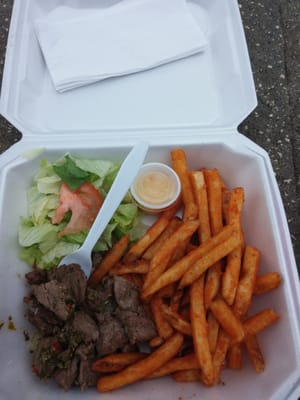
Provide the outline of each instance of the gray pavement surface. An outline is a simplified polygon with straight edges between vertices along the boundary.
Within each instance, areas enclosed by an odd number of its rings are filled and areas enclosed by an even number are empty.
[[[277,179],[285,208],[298,267],[300,272],[300,101],[300,0],[239,0],[240,8],[246,34],[258,98],[258,105],[254,112],[240,125],[239,130],[248,137],[268,151]],[[0,80],[1,80],[5,56],[5,50],[13,0],[0,0]],[[10,146],[21,138],[20,133],[0,116],[0,153],[4,151]]]

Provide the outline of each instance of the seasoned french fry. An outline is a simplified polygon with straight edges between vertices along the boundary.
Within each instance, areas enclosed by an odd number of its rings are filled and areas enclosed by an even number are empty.
[[[166,228],[160,235],[148,248],[142,255],[142,258],[146,260],[150,261],[164,243],[167,238],[180,226],[182,222],[179,217],[174,216],[176,217],[172,218]]]
[[[202,243],[209,239],[211,236],[211,231],[209,218],[208,203],[207,193],[205,180],[203,171],[193,171],[190,173],[192,185],[194,193],[194,197],[196,201],[198,210],[199,227],[198,232],[199,242]]]
[[[181,184],[182,193],[184,208],[183,219],[184,221],[189,220],[197,219],[198,212],[197,205],[195,201],[192,187],[185,153],[183,149],[175,149],[171,151],[172,165],[180,180]]]
[[[183,343],[183,335],[179,333],[176,333],[166,340],[163,344],[147,357],[139,361],[112,375],[100,377],[97,383],[97,390],[102,393],[114,390],[129,384],[143,379],[155,371],[177,355],[181,348]]]
[[[174,329],[186,335],[190,336],[192,335],[192,331],[191,324],[182,318],[177,312],[172,310],[170,307],[165,304],[162,304],[162,308],[163,314],[165,318],[170,324]]]
[[[95,361],[92,365],[91,369],[95,372],[100,372],[105,373],[112,372],[116,372],[121,370],[137,361],[142,359],[148,356],[148,353],[136,352],[129,353],[117,353],[108,355],[101,358]]]
[[[149,270],[149,262],[145,260],[141,259],[140,259],[129,264],[125,264],[121,263],[122,264],[118,264],[113,268],[111,269],[110,273],[113,275],[121,275],[133,273],[140,274],[146,274]]]
[[[209,217],[212,235],[215,235],[219,233],[223,226],[222,207],[222,183],[217,169],[209,170],[204,170],[205,181],[207,186],[208,204]],[[204,293],[205,305],[207,309],[211,301],[217,294],[220,286],[221,280],[221,272],[222,264],[219,262],[211,266],[207,271],[207,275]]]
[[[186,238],[186,239],[180,242],[174,252],[171,258],[169,265],[172,265],[176,262],[185,256],[188,252],[188,248],[189,248],[191,244],[190,242],[191,238]]]
[[[202,373],[202,379],[205,384],[209,386],[214,383],[214,372],[212,360],[212,357],[209,346],[206,319],[206,313],[204,303],[204,276],[203,276],[193,283],[190,289],[190,308],[191,306],[190,316],[192,328],[192,334],[195,351]]]
[[[198,369],[188,369],[190,370],[186,370],[178,371],[172,374],[172,378],[177,382],[191,382],[200,381],[200,370]]]
[[[171,259],[174,252],[181,242],[185,242],[188,238],[188,241],[192,235],[196,230],[198,228],[199,224],[198,220],[188,220],[183,223],[164,243],[153,257],[150,262],[150,266],[145,280],[144,287],[146,287],[153,284],[158,277],[164,272],[167,267],[169,262]]]
[[[142,291],[142,298],[146,299],[154,293],[163,287],[169,284],[180,280],[183,275],[196,261],[218,245],[227,239],[231,237],[234,231],[234,226],[229,225],[224,227],[221,232],[217,235],[211,238],[201,245],[195,249],[191,251],[185,256],[177,262],[166,271],[158,278],[154,284]]]
[[[157,295],[162,298],[171,298],[174,294],[176,290],[176,286],[175,282],[174,282],[165,286],[157,292]]]
[[[173,334],[173,329],[169,322],[166,319],[163,312],[163,301],[161,296],[156,295],[152,297],[150,304],[151,310],[159,336],[163,338],[163,339],[167,339],[169,337]]]
[[[227,358],[227,367],[231,369],[241,369],[242,367],[242,348],[241,343],[235,343],[228,349]]]
[[[95,287],[101,280],[109,271],[109,270],[115,266],[115,264],[119,262],[126,250],[128,246],[130,238],[128,233],[126,234],[115,244],[113,246],[108,252],[105,257],[94,271],[89,279],[88,283],[91,287]]]
[[[220,329],[217,343],[215,351],[213,355],[213,364],[215,376],[215,382],[216,384],[219,380],[221,371],[223,366],[224,366],[225,360],[230,344],[230,338],[227,334],[223,329]]]
[[[235,224],[241,227],[241,216],[243,205],[245,198],[244,189],[240,187],[236,187],[238,188],[234,188],[230,194],[227,213],[227,218],[226,220],[227,224]]]
[[[247,336],[246,336],[244,341],[247,353],[252,365],[256,372],[263,372],[265,368],[265,363],[264,358],[262,353],[256,336],[254,335],[249,335]]]
[[[228,212],[229,204],[231,193],[229,189],[225,187],[222,187],[222,208],[223,222],[224,220],[227,224],[228,218]]]
[[[222,186],[219,174],[217,169],[210,170],[206,169],[204,171],[205,181],[207,186],[208,204],[210,223],[212,235],[219,233],[223,226],[222,209]]]
[[[122,277],[123,278],[133,283],[134,284],[141,290],[143,286],[143,276],[141,274],[129,273],[127,274],[123,274]]]
[[[243,326],[245,331],[247,335],[255,335],[262,330],[266,328],[273,323],[279,320],[279,315],[275,313],[274,309],[268,308],[267,308],[250,317],[245,321],[243,322]]]
[[[204,295],[205,305],[206,309],[209,308],[210,303],[217,294],[219,291],[221,283],[222,269],[222,262],[218,261],[207,270],[206,282],[205,287]]]
[[[256,278],[255,284],[253,292],[254,295],[262,294],[277,288],[280,284],[282,280],[281,275],[277,272],[270,272],[272,273],[267,273],[262,275],[258,275]]]
[[[219,297],[213,300],[210,305],[210,308],[216,318],[224,330],[228,335],[231,339],[233,343],[242,341],[244,339],[245,333],[243,325],[239,319],[236,316],[233,311],[222,298]]]
[[[146,250],[160,235],[167,227],[170,221],[174,216],[179,208],[181,204],[180,198],[173,206],[162,213],[161,214],[154,224],[149,227],[145,233],[136,243],[131,246],[129,250],[124,257],[123,260],[126,264],[134,261],[138,259]]]
[[[199,366],[197,358],[194,354],[190,354],[181,357],[177,357],[170,360],[168,362],[158,369],[151,374],[147,376],[147,379],[151,379],[169,375],[175,372],[185,370],[195,369],[199,368]]]
[[[234,301],[239,281],[239,276],[241,267],[242,259],[242,246],[239,246],[227,255],[226,266],[222,278],[222,286],[221,284],[222,292],[222,296],[226,302],[230,305],[232,305]]]
[[[207,325],[208,333],[209,347],[212,354],[214,354],[216,347],[218,338],[219,330],[219,324],[218,322],[211,311],[208,311],[207,316]]]
[[[174,294],[171,298],[170,303],[170,307],[172,311],[177,312],[178,312],[181,304],[181,300],[182,300],[184,294],[184,290],[182,289],[177,289],[174,293]]]
[[[251,301],[254,289],[260,256],[259,251],[255,248],[251,246],[246,246],[244,256],[240,280],[238,284],[235,301],[233,307],[234,311],[237,315],[242,316],[246,314],[249,308]]]
[[[159,336],[154,337],[153,339],[151,339],[149,343],[150,347],[157,347],[161,345],[164,341],[164,339]]]
[[[241,241],[240,235],[235,231],[232,236],[224,241],[213,248],[199,259],[185,271],[183,276],[181,279],[179,286],[181,288],[189,285],[197,279],[210,267],[227,255],[232,251],[238,246],[240,245]],[[208,241],[203,244],[204,245],[210,241]]]
[[[180,314],[181,317],[185,320],[189,322],[190,322],[190,309],[189,305],[184,305],[186,306],[181,307]]]
[[[238,285],[242,259],[242,246],[240,246],[227,256],[227,261],[225,270],[222,277],[222,295],[226,302],[230,305],[232,305],[234,301]],[[242,209],[244,201],[244,188],[234,188],[230,194],[228,206],[226,214],[227,223],[237,225],[242,233],[241,224],[241,219]]]

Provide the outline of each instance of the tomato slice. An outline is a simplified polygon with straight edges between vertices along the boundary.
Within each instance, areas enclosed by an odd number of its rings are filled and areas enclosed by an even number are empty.
[[[60,237],[73,233],[77,233],[88,228],[90,228],[94,221],[103,202],[101,194],[91,183],[85,182],[79,188],[74,191],[70,190],[67,184],[64,181],[61,186],[59,204],[54,215],[51,220],[52,224],[57,224],[61,222],[68,211],[72,211],[71,219],[64,229],[57,235]]]

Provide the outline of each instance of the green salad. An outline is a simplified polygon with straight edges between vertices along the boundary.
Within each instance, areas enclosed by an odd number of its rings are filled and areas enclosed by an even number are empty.
[[[66,153],[62,158],[53,163],[46,160],[41,160],[39,172],[34,176],[33,183],[27,192],[28,204],[28,216],[21,218],[18,235],[21,248],[20,258],[30,265],[44,269],[48,269],[57,266],[62,257],[75,251],[82,244],[97,213],[119,169],[119,165],[110,161],[94,159],[79,158]],[[141,233],[142,228],[138,222],[138,210],[129,193],[123,200],[100,238],[94,247],[94,251],[106,251],[122,236],[126,233],[130,233],[131,240],[136,240]]]

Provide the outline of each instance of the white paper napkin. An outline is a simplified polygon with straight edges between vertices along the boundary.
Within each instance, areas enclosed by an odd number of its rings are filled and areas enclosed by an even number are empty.
[[[109,7],[97,9],[79,9],[62,6],[56,8],[45,17],[36,21],[35,30],[50,74],[57,91],[62,92],[107,78],[130,74],[148,69],[192,55],[203,50],[207,43],[203,32],[191,14],[185,0],[123,0]]]

